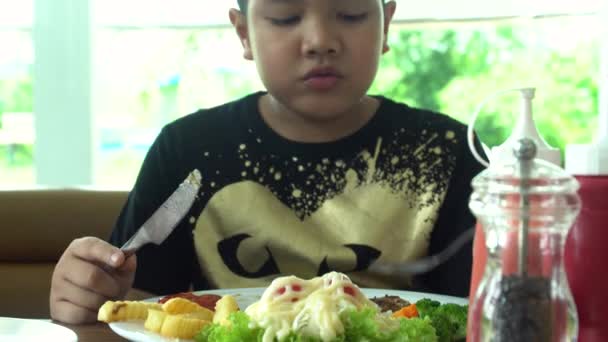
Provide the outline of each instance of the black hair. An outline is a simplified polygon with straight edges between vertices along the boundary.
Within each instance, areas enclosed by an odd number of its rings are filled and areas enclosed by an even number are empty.
[[[246,13],[247,7],[247,0],[237,0],[238,5],[241,12]],[[382,0],[382,3],[385,4],[386,0]]]

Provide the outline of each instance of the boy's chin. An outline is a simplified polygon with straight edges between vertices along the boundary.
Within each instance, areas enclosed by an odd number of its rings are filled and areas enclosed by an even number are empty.
[[[311,123],[314,123],[318,125],[329,124],[333,123],[339,120],[343,120],[349,113],[331,111],[330,109],[321,109],[317,111],[306,110],[308,111],[301,111],[295,112],[299,117]]]
[[[333,95],[327,94],[315,94],[306,96],[300,96],[290,99],[289,103],[284,103],[291,111],[300,115],[310,120],[319,121],[334,121],[339,118],[351,114],[363,105],[362,99],[366,95],[356,96]]]

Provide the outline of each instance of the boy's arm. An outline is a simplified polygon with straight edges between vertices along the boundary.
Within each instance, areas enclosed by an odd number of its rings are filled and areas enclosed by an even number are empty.
[[[165,127],[152,145],[145,158],[135,184],[119,217],[110,238],[112,244],[119,247],[126,242],[145,221],[166,199],[174,191],[189,172],[180,160],[180,150]],[[195,258],[190,227],[186,218],[160,246],[150,244],[143,247],[137,252],[138,261],[135,279],[133,287],[138,289],[157,294],[165,294],[184,291],[189,288]]]
[[[429,255],[435,254],[446,248],[448,244],[464,232],[474,227],[476,220],[468,207],[470,196],[472,192],[471,181],[478,173],[483,170],[483,166],[476,160],[468,149],[467,144],[463,142],[455,172],[451,178],[449,188],[431,236]],[[472,241],[463,246],[460,251],[446,262],[422,277],[425,290],[435,293],[466,297],[469,293],[472,265]]]

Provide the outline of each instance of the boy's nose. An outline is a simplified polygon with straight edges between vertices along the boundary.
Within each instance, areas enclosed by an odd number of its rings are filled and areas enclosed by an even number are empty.
[[[331,27],[331,25],[327,23],[323,23],[319,21],[312,21],[308,26],[303,39],[302,48],[304,55],[310,57],[330,55],[336,55],[340,50],[340,43],[336,33]]]

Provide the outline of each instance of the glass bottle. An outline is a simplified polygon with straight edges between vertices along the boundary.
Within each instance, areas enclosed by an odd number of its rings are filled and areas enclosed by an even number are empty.
[[[469,316],[468,341],[516,342],[520,341],[551,342],[576,340],[578,320],[575,306],[564,270],[563,259],[565,238],[580,209],[580,200],[577,194],[578,182],[562,169],[549,162],[536,158],[536,145],[533,139],[521,138],[512,145],[512,156],[492,164],[474,179],[470,207],[484,229],[487,258],[484,274],[472,299]]]

